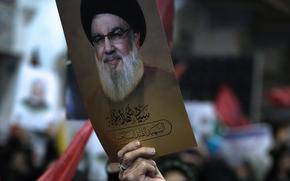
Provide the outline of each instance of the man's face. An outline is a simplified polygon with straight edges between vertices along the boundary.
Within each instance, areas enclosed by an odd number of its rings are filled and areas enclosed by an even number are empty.
[[[132,31],[129,26],[124,20],[117,16],[110,14],[99,14],[93,19],[91,28],[92,42],[94,46],[95,50],[95,58],[98,70],[100,80],[102,88],[104,92],[111,100],[116,101],[120,101],[127,97],[135,88],[141,80],[144,71],[143,66],[143,62],[138,58],[139,40],[139,34]]]
[[[115,15],[109,14],[99,14],[93,19],[92,24],[91,31],[92,39],[97,41],[93,42],[95,49],[95,57],[97,61],[103,61],[107,67],[111,69],[115,69],[116,71],[120,70],[123,65],[122,57],[128,56],[129,53],[132,49],[133,44],[139,48],[138,42],[139,40],[139,34],[132,34],[132,30],[130,30],[129,26],[124,20],[119,17]],[[110,34],[113,38],[110,41]],[[119,37],[115,38],[114,37],[120,35]]]

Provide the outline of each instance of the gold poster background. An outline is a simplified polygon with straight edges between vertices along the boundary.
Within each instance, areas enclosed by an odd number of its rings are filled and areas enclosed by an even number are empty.
[[[98,77],[96,65],[94,61],[94,50],[86,37],[80,22],[80,4],[81,0],[56,0],[68,47],[69,58],[72,60],[73,67],[84,103],[86,109],[95,131],[100,141],[111,161],[117,161],[117,151],[130,141],[138,139],[143,146],[155,147],[157,152],[157,156],[180,151],[196,145],[196,143],[184,106],[183,101],[178,84],[175,78],[173,66],[170,54],[157,10],[155,0],[140,0],[138,1],[143,11],[146,21],[147,31],[145,40],[139,52],[144,63],[152,67],[148,71],[149,78],[144,78],[144,80],[126,100],[119,103],[114,103],[108,100],[104,95],[101,89]]]

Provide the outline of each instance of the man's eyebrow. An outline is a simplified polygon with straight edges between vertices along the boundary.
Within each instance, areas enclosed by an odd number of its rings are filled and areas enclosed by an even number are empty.
[[[125,28],[118,26],[116,27],[115,27],[107,34],[109,34],[117,30],[124,30]],[[92,38],[99,36],[103,36],[103,34],[95,33],[93,35],[92,33]]]
[[[125,28],[120,27],[116,27],[112,29],[110,33],[115,31],[118,30],[124,30]]]
[[[94,37],[103,36],[101,34],[97,33],[92,33],[91,37],[94,38]]]

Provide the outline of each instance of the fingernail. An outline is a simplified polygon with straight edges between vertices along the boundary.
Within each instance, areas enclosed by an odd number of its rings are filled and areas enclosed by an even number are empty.
[[[136,146],[140,146],[140,142],[138,141],[136,141],[135,144]]]
[[[150,148],[149,151],[151,154],[155,154],[155,148]]]

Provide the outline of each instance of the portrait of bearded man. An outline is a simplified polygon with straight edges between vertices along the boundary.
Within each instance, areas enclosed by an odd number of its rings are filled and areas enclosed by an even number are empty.
[[[83,27],[87,37],[95,51],[94,56],[97,67],[100,83],[104,94],[110,101],[117,102],[124,101],[127,97],[132,95],[136,88],[145,81],[148,82],[148,80],[153,81],[158,77],[168,77],[167,72],[146,65],[140,57],[139,51],[144,43],[146,35],[146,23],[143,11],[136,0],[127,0],[126,2],[110,0],[83,0],[81,4],[81,19]],[[170,75],[170,80],[174,81],[174,75]],[[142,91],[138,91],[139,96]],[[124,8],[128,5],[127,9]]]
[[[95,57],[96,62],[100,79],[101,85],[105,95],[114,101],[121,101],[131,93],[136,87],[141,80],[144,73],[144,66],[142,61],[138,55],[138,49],[139,47],[138,42],[139,34],[134,33],[128,24],[122,19],[117,16],[110,14],[102,14],[94,17],[92,24],[92,34],[96,34],[98,27],[101,27],[102,24],[109,24],[105,20],[109,22],[114,23],[112,32],[118,34],[123,34],[120,40],[112,40],[112,42],[104,40],[103,45],[99,45],[100,43],[99,41],[96,45],[93,38],[93,43],[96,48]],[[101,56],[98,49],[104,49]],[[118,46],[118,44],[125,44]],[[120,27],[125,27],[125,31],[123,28]],[[115,36],[121,36],[119,35],[112,35]]]
[[[74,0],[71,5],[68,0],[59,0],[58,4],[69,49],[69,53],[77,80],[72,83],[76,85],[71,92],[71,98],[83,97],[79,102],[67,102],[68,108],[67,114],[69,119],[90,119],[104,149],[112,161],[117,161],[117,151],[130,142],[137,139],[145,146],[154,145],[160,155],[180,150],[195,144],[188,118],[184,106],[181,93],[175,75],[164,33],[159,17],[155,0]],[[71,11],[81,14],[75,21],[71,21]],[[180,143],[179,137],[189,137],[186,141]],[[79,89],[81,94],[72,92]],[[83,101],[85,109],[80,108]],[[83,110],[87,115],[79,114]],[[74,99],[65,99],[69,101]],[[75,115],[80,117],[72,117]]]
[[[116,153],[124,148],[126,152],[134,149],[127,150],[125,145],[137,139],[145,147],[153,146],[158,151],[155,155],[159,156],[179,151],[196,143],[190,126],[174,71],[164,34],[157,11],[152,12],[152,8],[156,8],[155,0],[74,0],[75,6],[69,6],[67,0],[60,0],[59,6],[62,11],[63,19],[67,39],[71,48],[69,53],[73,61],[74,68],[88,116],[103,147],[112,162],[122,162],[122,157]],[[80,10],[80,21],[71,21],[70,12]],[[129,165],[123,164],[121,171],[127,169]],[[180,138],[186,137],[186,141],[180,142]]]

